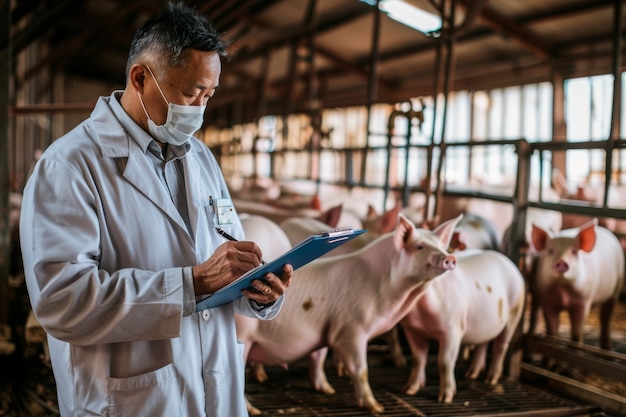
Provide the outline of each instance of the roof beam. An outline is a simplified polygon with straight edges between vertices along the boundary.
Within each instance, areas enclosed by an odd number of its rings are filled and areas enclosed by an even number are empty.
[[[36,40],[42,38],[54,25],[54,23],[58,21],[71,10],[77,7],[76,0],[62,0],[57,2],[43,12],[39,13],[31,13],[33,17],[32,21],[22,30],[14,35],[12,39],[12,48],[14,56],[21,52],[26,47]],[[4,50],[7,46],[6,42],[0,43],[0,50]]]
[[[358,11],[351,10],[340,15],[338,14],[323,24],[308,26],[299,25],[279,30],[271,30],[261,34],[256,33],[247,35],[241,38],[234,40],[233,45],[236,50],[240,51],[252,46],[256,47],[246,52],[242,52],[240,56],[243,59],[250,59],[263,54],[262,47],[270,44],[277,46],[284,44],[295,38],[303,37],[321,33],[332,29],[368,14],[370,7],[364,4]]]
[[[569,17],[576,14],[582,14],[599,9],[613,6],[615,0],[597,0],[592,4],[586,4],[573,7],[563,8],[558,11],[545,14],[528,16],[512,24],[518,27],[523,27],[543,21]],[[428,44],[421,43],[407,46],[403,46],[395,49],[390,49],[386,52],[381,53],[380,60],[382,62],[403,58],[408,55],[430,51],[437,46],[435,41],[434,41]],[[468,41],[475,41],[490,36],[494,35],[493,29],[495,28],[491,27],[492,30],[482,29],[478,29],[469,33],[465,34],[458,39],[459,42]],[[364,65],[367,61],[368,57],[362,57],[358,60],[357,65]],[[548,53],[551,58],[552,52],[550,48],[544,46],[545,53]],[[469,5],[469,0],[462,0],[463,3]],[[540,55],[534,55],[541,56],[544,52],[539,52]],[[495,30],[496,34],[502,32]],[[506,22],[512,22],[509,18]]]
[[[241,50],[255,42],[264,43],[280,43],[292,40],[299,37],[310,36],[316,36],[321,32],[334,29],[336,26],[341,25],[368,13],[368,7],[357,13],[347,13],[343,16],[336,17],[334,20],[324,25],[301,25],[287,30],[275,31],[268,30],[265,35],[265,41],[257,34],[251,33],[236,40],[233,44],[237,47],[236,50]],[[368,68],[360,63],[354,63],[346,61],[332,52],[317,45],[316,52],[348,72],[354,73],[366,79],[370,76]],[[243,53],[238,56],[238,61],[243,61],[248,59],[252,59],[259,55],[266,53],[265,47],[258,47],[248,54]],[[379,82],[391,87],[396,84],[393,80],[380,77]],[[256,20],[254,23],[259,24]]]
[[[506,17],[489,6],[485,6],[480,14],[478,18],[482,23],[491,28],[497,33],[508,36],[512,41],[517,43],[531,52],[539,58],[545,60],[551,58],[552,54],[549,45],[525,27]],[[471,7],[470,0],[460,0],[465,7]]]

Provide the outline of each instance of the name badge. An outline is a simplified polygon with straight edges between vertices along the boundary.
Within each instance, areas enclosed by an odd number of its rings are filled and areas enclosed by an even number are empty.
[[[217,223],[220,225],[224,225],[233,224],[234,212],[233,204],[231,200],[226,198],[219,199],[214,199],[214,206],[217,218]]]

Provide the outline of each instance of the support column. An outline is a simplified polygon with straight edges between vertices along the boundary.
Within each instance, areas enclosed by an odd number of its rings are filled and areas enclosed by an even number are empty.
[[[553,92],[553,104],[552,102],[553,113],[552,140],[555,142],[565,142],[567,139],[567,128],[565,120],[565,91],[564,78],[562,73],[558,71],[555,71],[552,76]],[[566,163],[565,152],[557,152],[553,151],[552,158],[552,168],[557,169],[561,172],[563,176],[566,176]]]
[[[12,53],[10,33],[11,21],[10,7],[11,1],[1,1],[0,6],[0,15],[4,19],[0,26],[0,45],[8,45],[0,51],[0,324],[8,322],[9,293],[8,284],[10,253],[9,198],[10,193],[9,168],[9,139],[10,129],[9,125],[10,87],[12,60]]]

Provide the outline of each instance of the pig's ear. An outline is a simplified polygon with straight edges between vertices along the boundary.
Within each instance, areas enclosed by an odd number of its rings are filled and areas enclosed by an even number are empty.
[[[463,216],[463,214],[461,214],[455,218],[448,220],[437,227],[433,231],[445,248],[448,248],[452,239],[454,229]]]
[[[314,194],[312,198],[311,197],[310,206],[311,208],[318,211],[321,211],[322,207],[322,205],[318,194]]]
[[[457,230],[453,232],[450,244],[450,250],[448,251],[462,251],[466,249],[467,247],[465,243],[463,241],[463,236],[461,232]]]
[[[375,208],[370,204],[368,204],[368,209],[366,217],[366,219],[374,219],[378,217],[378,215]],[[394,220],[395,222],[395,217]]]
[[[381,234],[387,233],[393,231],[395,226],[397,222],[398,215],[400,214],[400,206],[396,205],[393,209],[388,210],[383,213],[377,220],[379,224],[379,227]]]
[[[532,251],[536,253],[541,252],[545,248],[547,241],[549,237],[548,233],[543,229],[533,223],[532,226],[530,240],[530,246]]]
[[[586,252],[590,252],[594,248],[596,240],[596,233],[595,228],[597,224],[597,219],[594,219],[588,222],[579,228],[579,231],[577,237],[578,244],[580,249]]]
[[[407,219],[404,215],[400,214],[398,216],[398,220],[395,232],[393,239],[395,248],[398,252],[403,249],[407,241],[409,241],[412,237],[415,227],[412,222]]]
[[[338,224],[342,211],[342,205],[337,206],[333,207],[322,213],[318,216],[318,220],[319,220],[335,229]]]

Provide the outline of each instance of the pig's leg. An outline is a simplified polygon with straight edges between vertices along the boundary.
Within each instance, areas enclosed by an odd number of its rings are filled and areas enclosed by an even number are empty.
[[[404,387],[403,392],[409,395],[414,395],[421,389],[425,387],[426,376],[425,372],[428,356],[429,346],[427,338],[422,337],[415,331],[413,331],[409,328],[405,328],[404,330],[411,352],[411,373],[408,381]]]
[[[523,313],[523,302],[520,301],[517,305],[510,310],[506,326],[498,336],[492,341],[492,357],[490,363],[489,369],[486,376],[486,383],[492,385],[496,385],[503,373],[503,365],[512,340],[518,331],[522,329],[518,326]]]
[[[328,350],[329,348],[325,347],[310,353],[308,359],[310,378],[315,390],[327,394],[334,394],[335,390],[328,381],[324,369],[324,365]]]
[[[455,329],[451,329],[449,334],[440,339],[439,344],[439,350],[438,361],[440,380],[440,388],[438,400],[440,402],[451,403],[456,393],[455,367],[461,345],[462,334]]]
[[[407,363],[406,359],[403,352],[399,339],[398,332],[398,326],[394,326],[390,331],[384,334],[384,337],[389,347],[391,357],[393,362],[396,367],[401,368],[406,367]]]
[[[476,345],[473,353],[471,362],[469,367],[465,375],[466,378],[472,380],[476,379],[485,367],[487,350],[488,346],[488,342]]]
[[[260,415],[264,413],[262,411],[251,404],[248,399],[246,395],[245,397],[246,407],[249,415],[251,416]]]
[[[529,320],[528,335],[532,336],[535,334],[537,323],[542,311],[541,304],[538,298],[538,290],[536,287],[536,281],[537,279],[536,274],[538,258],[533,256],[531,259],[527,272],[526,277],[528,284],[530,299],[530,315]],[[531,254],[526,256],[532,256]]]
[[[604,349],[611,350],[610,325],[611,319],[616,302],[616,299],[613,297],[601,305],[600,312],[600,322],[601,326],[600,335],[600,347]]]
[[[578,306],[570,308],[569,313],[571,325],[571,340],[578,343],[582,343],[583,339],[583,329],[584,323],[588,315],[590,307],[584,306]]]
[[[544,317],[546,328],[546,334],[554,337],[558,337],[559,329],[559,320],[560,310],[556,308],[551,308],[546,304],[541,306],[544,313]],[[549,358],[544,356],[543,361],[543,365],[547,370],[553,367],[555,363],[555,358]]]
[[[550,336],[558,337],[559,323],[559,317],[560,311],[559,309],[551,308],[547,305],[543,305],[542,308],[543,309],[546,328],[546,333]]]
[[[345,372],[345,367],[339,356],[340,355],[334,354],[332,356],[333,359],[333,363],[336,369],[337,375],[340,377],[347,377],[346,370]]]
[[[367,347],[368,339],[366,334],[357,335],[353,333],[342,338],[333,348],[340,356],[341,361],[345,364],[345,368],[353,383],[355,391],[356,402],[359,407],[364,407],[374,413],[379,413],[384,411],[384,407],[375,399],[369,381],[367,363]]]
[[[253,375],[255,380],[259,382],[265,382],[268,380],[268,376],[264,368],[264,365],[260,363],[251,363],[250,366],[251,370],[251,374]]]
[[[506,327],[492,343],[492,355],[488,372],[485,380],[487,384],[493,385],[497,384],[503,372],[503,365],[506,354],[509,347],[509,343],[513,335],[515,329]]]

